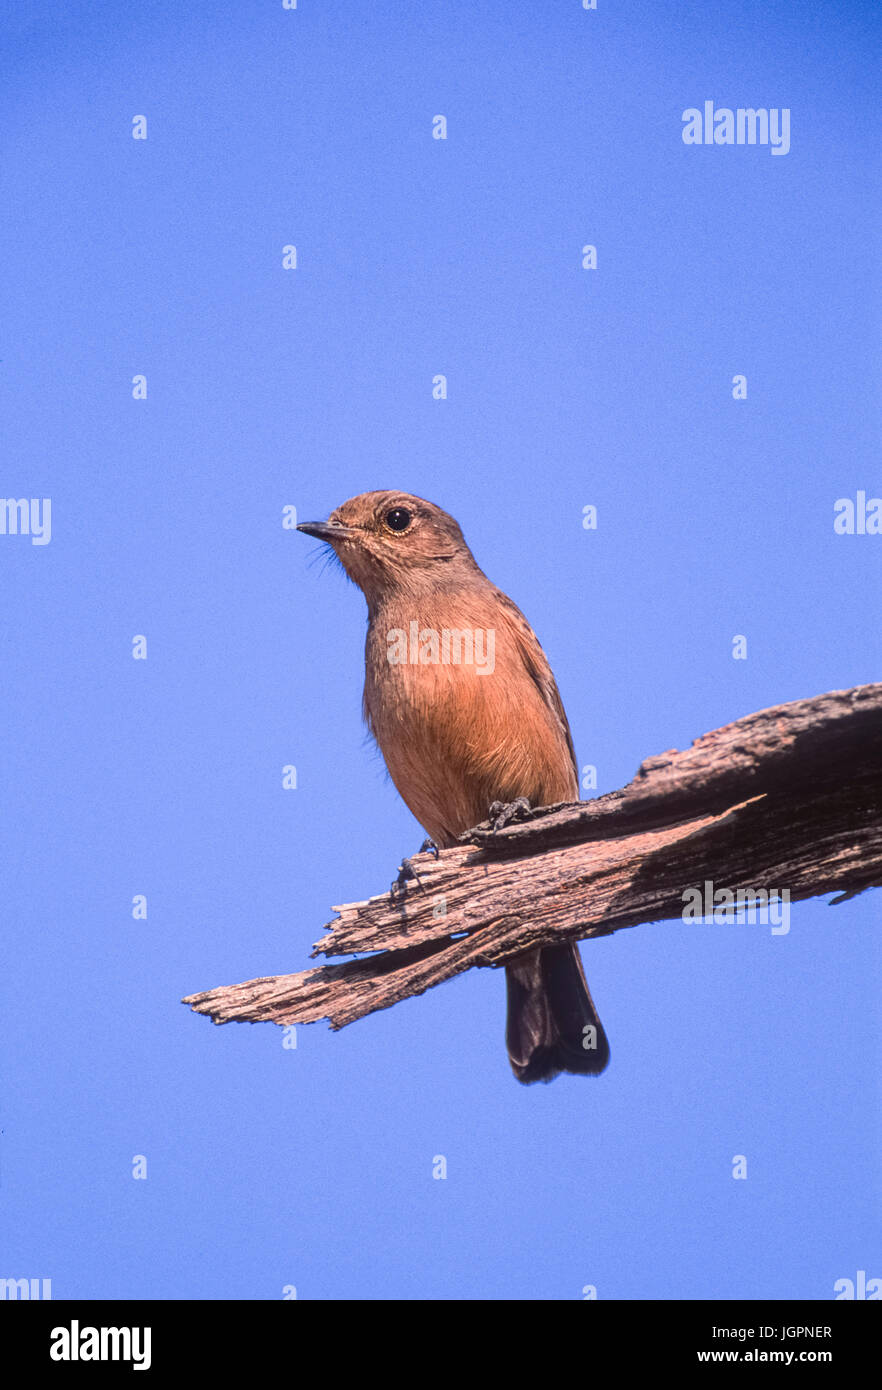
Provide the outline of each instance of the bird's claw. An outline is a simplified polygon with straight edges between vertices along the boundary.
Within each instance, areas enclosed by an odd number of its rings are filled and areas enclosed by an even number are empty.
[[[520,797],[509,803],[495,801],[489,808],[489,820],[494,834],[512,824],[529,819],[532,810],[529,800],[524,797]]]
[[[415,880],[418,886],[422,888],[422,884],[412,860],[417,856],[412,856],[402,860],[397,877],[393,882],[390,888],[390,897],[392,901],[406,897],[407,883],[411,880]],[[437,859],[439,853],[438,847],[431,838],[426,838],[417,853],[433,852]]]

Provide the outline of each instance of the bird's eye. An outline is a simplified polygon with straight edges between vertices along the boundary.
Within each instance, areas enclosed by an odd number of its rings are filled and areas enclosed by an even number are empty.
[[[408,509],[401,507],[397,507],[388,511],[385,516],[385,523],[393,532],[403,532],[408,528],[412,520],[412,514]]]

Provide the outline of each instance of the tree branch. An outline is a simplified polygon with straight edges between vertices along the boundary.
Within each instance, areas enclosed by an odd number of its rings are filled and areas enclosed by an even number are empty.
[[[882,882],[882,683],[826,694],[761,711],[701,737],[682,753],[675,750],[647,759],[627,787],[590,801],[531,810],[519,822],[495,831],[488,822],[467,833],[453,849],[412,857],[417,876],[397,898],[387,893],[333,909],[340,914],[314,948],[313,957],[377,953],[361,959],[191,994],[183,1002],[216,1021],[312,1022],[326,1017],[336,1029],[477,966],[497,966],[525,951],[556,941],[600,936],[641,923],[683,917],[685,892],[712,881],[715,889],[788,893],[791,902],[837,890],[837,903]]]

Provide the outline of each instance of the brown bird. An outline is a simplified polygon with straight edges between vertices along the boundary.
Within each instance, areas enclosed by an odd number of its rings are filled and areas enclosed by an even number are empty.
[[[526,799],[536,806],[579,799],[578,771],[570,729],[550,667],[536,636],[515,604],[488,580],[473,558],[456,521],[436,505],[404,492],[374,491],[346,500],[325,522],[302,523],[297,529],[330,544],[349,576],[364,592],[368,607],[363,714],[402,799],[439,848],[451,846],[461,833],[484,820],[492,803]],[[609,1046],[586,983],[576,942],[568,942],[535,950],[507,964],[507,1046],[512,1069],[520,1082],[549,1081],[561,1071],[598,1075],[609,1062]]]

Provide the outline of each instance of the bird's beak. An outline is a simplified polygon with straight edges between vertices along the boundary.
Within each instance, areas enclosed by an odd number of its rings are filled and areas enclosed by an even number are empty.
[[[339,523],[329,522],[309,522],[298,524],[296,530],[324,541],[333,542],[344,538],[351,534],[351,529]]]

